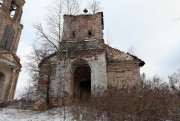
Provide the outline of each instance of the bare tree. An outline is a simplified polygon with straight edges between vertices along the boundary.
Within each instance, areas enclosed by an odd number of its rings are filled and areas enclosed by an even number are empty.
[[[108,45],[112,44],[111,43],[111,38],[112,40],[111,35],[108,30],[107,28],[106,39],[107,46]]]
[[[26,90],[27,92],[24,94],[28,94],[24,96],[26,97],[30,97],[28,96],[27,96],[30,92],[29,91],[31,91],[33,93],[32,96],[33,94],[35,98],[36,96],[36,92],[38,91],[36,91],[38,86],[38,82],[39,76],[40,71],[38,66],[40,62],[44,59],[49,55],[51,54],[51,50],[49,49],[47,44],[44,44],[43,47],[40,47],[35,44],[39,44],[38,43],[34,43],[32,52],[31,53],[28,57],[27,55],[28,62],[26,64],[26,68],[29,73],[31,76],[30,81],[29,79],[27,90]],[[31,88],[31,90],[28,90],[28,88]]]
[[[45,108],[47,106],[51,106],[51,101],[53,100],[50,100],[51,96],[54,97],[52,91],[51,84],[54,77],[55,72],[53,72],[56,68],[58,62],[57,57],[53,56],[56,55],[60,50],[60,42],[62,39],[63,17],[64,14],[72,15],[76,15],[79,11],[79,4],[78,0],[55,0],[55,2],[54,6],[50,7],[49,6],[49,11],[47,16],[46,17],[46,23],[38,22],[37,21],[34,25],[37,35],[37,39],[34,44],[33,49],[33,53],[28,58],[29,61],[27,65],[27,69],[32,73],[32,81],[37,82],[35,83],[34,84],[34,88],[37,88],[39,93],[40,92],[44,94],[38,94],[37,93],[36,98],[44,100],[45,105],[41,107]],[[66,81],[66,77],[62,77],[65,75],[62,75],[59,80],[59,85],[60,85],[58,93],[59,91],[61,94],[64,88],[64,85],[62,81]]]
[[[40,44],[39,45],[41,46],[46,44],[50,47],[47,48],[51,48],[52,52],[53,50],[54,52],[59,50],[59,43],[61,39],[62,21],[62,4],[60,0],[55,7],[56,8],[53,8],[49,9],[49,14],[47,16],[47,22],[44,26],[42,23],[43,22],[37,22],[34,24],[34,28],[36,29],[37,36],[37,40]]]
[[[37,36],[37,40],[39,40],[43,45],[46,44],[50,47],[47,48],[51,49],[51,51],[52,53],[58,51],[60,47],[60,42],[62,38],[63,19],[63,17],[64,14],[71,15],[77,15],[75,14],[79,13],[79,4],[78,0],[55,0],[55,5],[51,7],[50,6],[49,12],[46,18],[47,18],[45,25],[41,22],[36,22],[34,25],[35,30],[36,28]]]
[[[63,0],[64,13],[68,15],[75,15],[79,13],[80,9],[78,8],[80,8],[79,3],[79,1],[77,0]]]
[[[179,93],[180,96],[180,69],[178,69],[178,70],[169,76],[168,75],[170,86],[172,90],[173,91],[177,93]]]
[[[88,9],[94,14],[99,11],[101,10],[100,3],[99,1],[95,0],[91,1],[90,1],[88,5]]]

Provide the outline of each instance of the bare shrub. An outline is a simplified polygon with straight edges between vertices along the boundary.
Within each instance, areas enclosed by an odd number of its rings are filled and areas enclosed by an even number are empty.
[[[10,102],[0,102],[0,108],[5,108],[5,107],[9,106]]]
[[[161,81],[159,77],[155,76],[149,83],[149,81],[145,81],[143,82],[143,86],[135,86],[128,89],[126,88],[118,90],[118,89],[111,87],[109,87],[107,91],[102,94],[95,95],[93,96],[88,100],[81,101],[77,101],[71,110],[73,115],[76,120],[96,120],[119,121],[123,120],[122,121],[126,120],[131,121],[140,121],[151,120],[155,121],[164,120],[170,120],[177,121],[179,120],[180,112],[180,99],[177,93],[172,93],[170,86],[166,83],[161,83]]]

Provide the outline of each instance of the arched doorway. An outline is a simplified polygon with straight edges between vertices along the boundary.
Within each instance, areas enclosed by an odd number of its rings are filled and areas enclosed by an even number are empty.
[[[5,80],[5,76],[4,73],[0,72],[0,100],[1,98],[3,93],[3,89]]]
[[[74,98],[78,99],[82,101],[83,100],[88,100],[91,94],[91,69],[88,63],[84,61],[81,61],[77,63],[74,66],[74,88],[73,92]]]

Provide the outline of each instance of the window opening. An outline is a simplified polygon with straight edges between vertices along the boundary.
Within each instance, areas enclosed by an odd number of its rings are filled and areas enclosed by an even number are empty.
[[[71,31],[70,36],[71,38],[75,38],[76,36],[76,31]]]
[[[18,3],[19,4],[18,2],[20,1],[16,0],[12,0],[12,2],[10,6],[10,17],[13,18],[15,16],[16,12],[19,7]]]
[[[75,38],[76,36],[75,31],[72,31],[72,38]]]
[[[7,25],[4,32],[2,39],[0,43],[0,46],[9,51],[10,51],[11,45],[14,37],[14,33],[15,33],[14,29],[12,25]]]
[[[89,30],[88,32],[88,36],[91,37],[92,35],[92,30]]]

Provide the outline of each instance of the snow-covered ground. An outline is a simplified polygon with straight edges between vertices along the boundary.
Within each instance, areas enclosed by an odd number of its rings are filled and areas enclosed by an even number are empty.
[[[7,108],[1,109],[0,107],[0,121],[64,121],[64,118],[65,118],[65,121],[72,121],[72,115],[71,117],[69,113],[69,116],[67,116],[68,111],[67,113],[66,111],[66,115],[67,117],[62,117],[64,116],[63,113],[63,109],[59,109],[59,108],[54,109],[44,112],[40,112],[28,110],[12,109]]]

